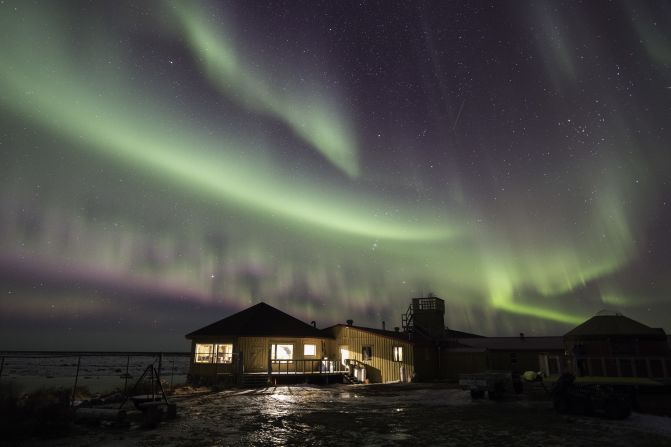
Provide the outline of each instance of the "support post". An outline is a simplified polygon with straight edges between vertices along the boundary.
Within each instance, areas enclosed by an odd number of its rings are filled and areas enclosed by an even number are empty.
[[[174,360],[171,360],[171,366],[170,383],[170,390],[172,393],[173,389],[173,385],[174,369]]]
[[[71,399],[71,406],[75,405],[74,404],[75,395],[78,382],[78,377],[80,369],[81,356],[78,356],[75,378],[74,383]]]
[[[272,347],[269,347],[268,352],[267,365],[268,381],[269,385],[271,383],[272,373]]]
[[[129,376],[129,371],[130,355],[128,355],[127,358],[127,362],[126,369],[124,377],[124,395],[126,395],[127,391],[127,384]]]

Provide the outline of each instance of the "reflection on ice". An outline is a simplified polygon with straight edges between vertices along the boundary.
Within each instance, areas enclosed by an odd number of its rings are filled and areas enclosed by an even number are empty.
[[[670,445],[671,429],[665,434],[644,433],[642,422],[632,419],[630,427],[609,421],[592,418],[578,418],[567,424],[565,418],[557,418],[549,401],[513,400],[499,402],[471,401],[469,393],[439,385],[404,384],[377,386],[276,387],[248,390],[228,390],[183,401],[178,404],[180,417],[176,421],[161,426],[158,431],[148,435],[128,433],[138,438],[129,443],[113,442],[108,445],[159,445],[181,447],[197,445],[408,445],[502,445],[530,446],[545,445]],[[73,440],[69,445],[90,445],[84,440]],[[658,426],[669,426],[667,418],[659,418]]]

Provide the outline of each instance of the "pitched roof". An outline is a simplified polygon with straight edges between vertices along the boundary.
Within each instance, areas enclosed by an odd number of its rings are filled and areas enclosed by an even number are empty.
[[[652,328],[625,316],[620,314],[614,315],[597,315],[589,319],[564,335],[565,337],[590,335],[664,335],[664,330],[657,328]]]
[[[563,339],[561,336],[553,336],[531,337],[526,336],[524,337],[487,337],[464,339],[459,340],[459,344],[477,348],[483,348],[489,350],[516,351],[545,351],[564,350]]]
[[[251,336],[302,337],[329,338],[326,334],[312,326],[265,303],[262,302],[251,307],[188,334],[186,338],[190,339],[201,336]]]

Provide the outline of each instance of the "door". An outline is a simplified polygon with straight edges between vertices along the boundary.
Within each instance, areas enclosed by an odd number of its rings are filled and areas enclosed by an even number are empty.
[[[268,353],[265,344],[252,344],[249,348],[247,353],[245,353],[245,372],[268,372]]]
[[[349,349],[347,345],[341,345],[339,349],[340,353],[340,360],[343,366],[346,366],[347,360],[351,359],[350,358],[350,353]]]

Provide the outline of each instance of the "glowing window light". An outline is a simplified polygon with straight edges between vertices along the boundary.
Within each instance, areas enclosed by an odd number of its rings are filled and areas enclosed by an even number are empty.
[[[196,344],[195,351],[195,363],[211,363],[213,360],[213,354],[214,346],[211,344]]]
[[[403,347],[401,346],[394,346],[393,349],[393,360],[397,362],[402,362],[403,360]]]
[[[216,344],[216,358],[215,363],[221,363],[228,364],[232,363],[233,353],[233,344]]]
[[[305,344],[304,347],[304,356],[316,356],[316,345],[314,344]]]
[[[272,360],[293,360],[293,348],[294,348],[293,344],[272,344],[271,348]]]

